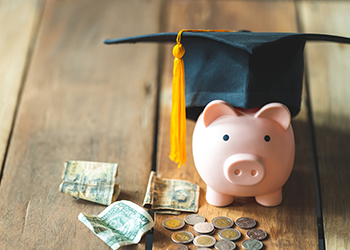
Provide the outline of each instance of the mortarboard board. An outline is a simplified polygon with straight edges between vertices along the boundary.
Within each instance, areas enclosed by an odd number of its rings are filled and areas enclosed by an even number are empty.
[[[204,108],[210,101],[218,99],[223,100],[235,107],[247,109],[261,107],[268,103],[277,102],[284,104],[289,108],[292,116],[296,116],[300,110],[304,63],[303,53],[306,41],[327,41],[345,43],[350,43],[350,38],[321,34],[291,33],[259,33],[243,31],[235,32],[216,32],[197,30],[183,30],[178,33],[162,33],[117,39],[104,40],[105,44],[111,44],[145,42],[177,42],[177,46],[183,46],[186,50],[186,54],[182,47],[180,51],[173,51],[174,55],[181,54],[179,58],[183,57],[184,68],[181,73],[175,73],[176,57],[174,63],[174,79],[184,73],[184,80],[186,84],[185,96],[186,102],[186,117],[195,121]],[[175,156],[169,156],[180,164],[185,162]],[[184,112],[178,110],[181,114],[179,123],[184,123]],[[173,139],[173,132],[171,127],[171,140],[181,140],[177,134]],[[173,107],[174,99],[180,98],[178,92],[174,98],[174,81],[173,83]],[[181,151],[186,152],[185,143],[181,141]],[[174,106],[171,111],[173,120]],[[180,106],[185,104],[180,102]]]

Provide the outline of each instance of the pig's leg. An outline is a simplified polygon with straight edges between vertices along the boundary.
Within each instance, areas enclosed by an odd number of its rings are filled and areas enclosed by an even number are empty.
[[[209,204],[216,206],[225,206],[231,204],[234,200],[234,196],[226,195],[215,191],[208,186],[207,185],[206,199]]]
[[[282,201],[282,188],[273,193],[265,195],[257,196],[255,198],[258,203],[264,206],[275,206],[279,205]]]

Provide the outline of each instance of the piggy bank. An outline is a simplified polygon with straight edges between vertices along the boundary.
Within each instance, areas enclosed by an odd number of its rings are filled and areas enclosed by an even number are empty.
[[[193,135],[193,156],[195,165],[199,174],[207,185],[206,199],[209,204],[216,206],[226,206],[233,202],[235,196],[249,197],[254,196],[258,203],[265,206],[276,206],[282,202],[282,187],[286,182],[290,175],[293,167],[295,152],[294,136],[291,124],[291,116],[287,107],[279,103],[270,103],[258,109],[243,109],[235,108],[222,100],[216,100],[209,103],[197,120]]]

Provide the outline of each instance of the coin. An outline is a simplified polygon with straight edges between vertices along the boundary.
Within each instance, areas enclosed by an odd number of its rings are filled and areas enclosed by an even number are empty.
[[[204,247],[206,248],[201,247],[196,249],[197,250],[211,250],[211,248],[208,248]]]
[[[226,217],[225,217],[219,216],[221,217],[217,217],[212,220],[212,223],[215,228],[220,229],[228,228],[232,227],[234,223],[230,218]]]
[[[195,231],[197,234],[202,235],[213,235],[215,232],[215,228],[213,231],[206,233],[202,233]]]
[[[225,240],[220,241],[216,242],[215,247],[216,249],[221,250],[234,250],[236,248],[236,244],[231,241]]]
[[[174,217],[175,218],[168,218],[163,221],[162,224],[165,228],[172,230],[176,230],[180,229],[184,227],[185,223],[182,219]]]
[[[240,238],[241,237],[241,233],[237,230],[232,228],[228,228],[226,229],[220,230],[218,235],[221,239],[226,240],[234,241]]]
[[[188,250],[188,247],[186,245],[180,244],[173,244],[169,246],[168,245],[167,250]]]
[[[255,240],[260,240],[260,241],[265,239],[267,237],[267,233],[264,230],[255,228],[253,229],[248,230],[246,234],[248,238],[257,239]]]
[[[263,243],[258,240],[253,239],[249,239],[247,240],[242,243],[242,247],[245,249],[250,250],[259,250],[263,247]]]
[[[208,247],[208,248],[212,247],[216,243],[216,239],[214,237],[206,235],[201,235],[194,238],[193,243],[198,247]]]
[[[236,220],[236,225],[241,228],[244,229],[248,229],[252,228],[256,226],[256,221],[254,219],[247,217],[242,217]]]
[[[193,227],[196,232],[196,233],[201,234],[210,234],[214,231],[214,227],[211,223],[205,222],[202,222],[195,224],[194,227]]]
[[[178,231],[180,232],[173,233],[171,237],[172,241],[176,243],[180,243],[184,244],[192,242],[194,238],[193,234],[187,231]]]
[[[205,222],[206,220],[204,216],[197,214],[190,214],[192,215],[188,215],[185,219],[185,222],[190,225],[194,225],[200,222]]]

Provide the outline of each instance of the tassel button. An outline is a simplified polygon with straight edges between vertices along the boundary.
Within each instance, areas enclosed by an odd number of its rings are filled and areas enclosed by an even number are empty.
[[[178,44],[174,46],[173,51],[173,56],[178,59],[181,59],[185,53],[185,49],[183,45],[182,47],[182,44]]]

